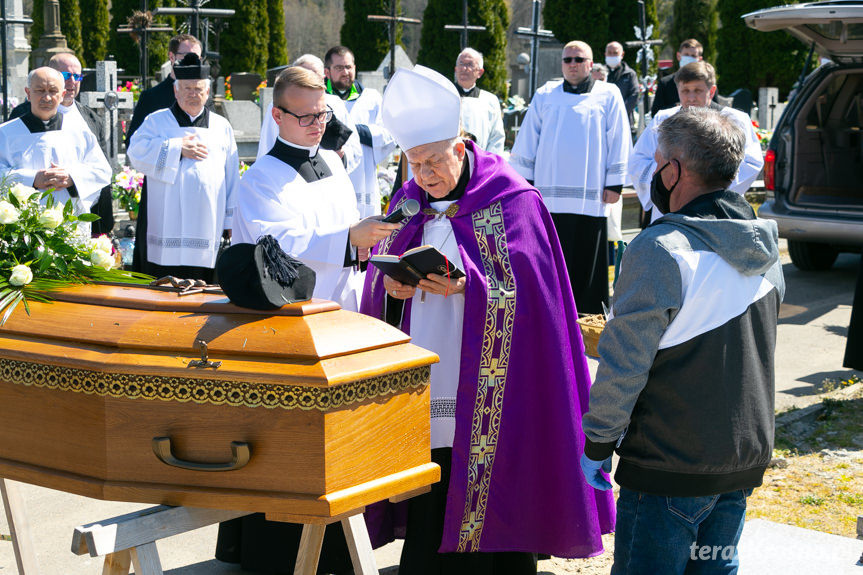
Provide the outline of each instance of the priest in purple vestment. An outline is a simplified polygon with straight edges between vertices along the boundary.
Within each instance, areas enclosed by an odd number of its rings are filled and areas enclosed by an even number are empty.
[[[419,245],[433,245],[466,275],[458,279],[432,274],[415,286],[401,284],[370,265],[360,311],[396,324],[411,335],[413,343],[432,350],[442,358],[431,372],[431,457],[442,466],[442,480],[427,494],[409,500],[405,539],[400,568],[401,573],[536,573],[536,553],[565,557],[586,557],[603,553],[601,534],[614,530],[614,502],[611,493],[593,490],[583,479],[577,459],[585,442],[580,423],[588,404],[589,376],[572,293],[555,227],[539,193],[499,157],[459,138],[459,97],[451,82],[436,72],[420,66],[397,70],[383,99],[383,121],[404,151],[414,176],[392,198],[391,213],[412,198],[423,208],[375,249],[375,253],[400,254]],[[376,517],[366,515],[377,544],[387,539]]]

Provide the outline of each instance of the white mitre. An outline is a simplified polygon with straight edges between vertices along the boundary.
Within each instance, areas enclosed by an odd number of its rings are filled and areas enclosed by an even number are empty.
[[[453,83],[438,72],[423,66],[418,65],[410,70],[403,68],[398,69],[389,82],[384,93],[382,105],[382,118],[384,126],[392,135],[401,149],[407,151],[417,146],[458,137],[460,130],[460,110],[461,100]]]

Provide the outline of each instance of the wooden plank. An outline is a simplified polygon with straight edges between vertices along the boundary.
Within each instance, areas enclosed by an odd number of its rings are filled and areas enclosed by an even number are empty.
[[[355,575],[367,575],[378,574],[378,570],[366,525],[362,515],[358,514],[344,519],[341,521],[351,557]]]
[[[19,483],[0,477],[0,493],[8,522],[19,575],[35,575],[40,572],[30,536],[29,523],[26,516],[23,498],[20,492]]]
[[[316,575],[317,567],[320,557],[326,526],[306,524],[303,528],[294,571],[294,575]]]
[[[134,568],[135,575],[163,575],[163,572],[155,542],[136,547],[131,550],[132,563]]]
[[[287,513],[269,512],[265,514],[266,519],[270,521],[277,521],[291,523],[317,525],[326,525],[340,521],[354,515],[364,513],[365,508],[357,508],[346,513],[330,517],[322,517],[307,515]]]
[[[247,515],[246,511],[236,511],[181,507],[157,506],[116,517],[76,527],[73,534],[72,552],[80,555],[87,553],[94,557],[107,555],[121,550],[135,548],[168,537],[224,521]]]
[[[104,561],[102,575],[128,575],[130,571],[132,559],[130,550],[124,550],[124,551],[107,555]]]

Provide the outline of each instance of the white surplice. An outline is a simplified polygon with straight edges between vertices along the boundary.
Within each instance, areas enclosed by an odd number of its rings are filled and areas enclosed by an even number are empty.
[[[362,149],[356,127],[344,103],[338,96],[331,94],[325,94],[326,103],[333,111],[333,116],[348,127],[353,132],[341,149],[344,154],[344,167],[349,174],[360,167],[363,155]],[[272,116],[273,103],[269,102],[263,117],[259,143],[257,154],[257,159],[268,153],[273,146],[279,133],[278,126]]]
[[[680,111],[681,105],[659,111],[650,124],[639,137],[634,147],[628,170],[642,207],[646,211],[654,208],[650,196],[650,185],[656,166],[654,155],[658,145],[657,128],[664,120]],[[734,121],[746,134],[745,156],[739,167],[738,173],[728,189],[743,195],[757,178],[764,164],[763,154],[760,143],[749,116],[742,111],[729,107],[724,107],[718,113]],[[663,215],[658,209],[653,209],[651,222]]]
[[[209,128],[180,127],[170,108],[157,111],[147,116],[132,138],[127,152],[132,165],[147,176],[148,209],[147,214],[147,258],[150,262],[164,266],[193,266],[209,268],[214,267],[223,230],[231,229],[239,176],[239,158],[232,127],[224,117],[209,112]],[[207,146],[208,154],[204,160],[187,159],[181,155],[183,137],[192,133]]]
[[[461,116],[462,129],[476,137],[476,143],[484,150],[498,154],[503,154],[505,136],[500,103],[495,95],[485,90],[479,90],[479,97],[461,97]]]
[[[358,209],[362,218],[381,213],[381,196],[377,178],[377,165],[388,157],[396,147],[395,139],[383,126],[381,115],[382,96],[375,89],[365,88],[357,99],[344,101],[354,123],[357,127],[362,145],[362,159],[361,166],[350,173],[350,178],[355,190]]]
[[[332,151],[320,149],[316,151],[331,170],[332,176],[307,183],[293,167],[270,155],[263,155],[244,175],[240,184],[233,233],[233,243],[255,243],[264,235],[273,235],[285,252],[300,260],[317,272],[313,297],[335,301],[344,309],[357,312],[362,289],[364,274],[344,265],[350,226],[358,221],[359,217],[352,185],[338,155]]]
[[[410,329],[412,343],[421,347],[435,350],[441,361],[432,365],[430,378],[431,448],[452,447],[454,438],[456,397],[459,380],[465,298],[464,293],[444,296],[424,292],[418,288],[411,305]],[[423,244],[433,245],[446,256],[451,263],[463,270],[463,263],[449,218],[440,214],[425,224],[423,231]],[[445,201],[431,201],[431,207],[443,213],[452,202]]]
[[[65,118],[60,130],[31,133],[20,117],[0,125],[0,178],[7,177],[24,185],[32,186],[37,172],[51,167],[52,163],[67,170],[78,193],[78,198],[72,198],[76,214],[88,212],[93,202],[98,199],[101,189],[111,182],[112,174],[111,168],[100,147],[96,137],[89,129],[81,129],[81,125],[85,125],[82,117],[80,126],[74,119],[67,123]],[[53,191],[54,202],[64,203],[71,198],[66,187]]]
[[[632,145],[630,129],[625,107],[620,91],[615,85],[600,81],[595,82],[591,91],[583,94],[574,94],[563,91],[563,80],[549,81],[536,92],[519,130],[509,161],[515,170],[539,189],[550,212],[577,214],[596,217],[607,217],[611,206],[602,201],[603,188],[627,184],[626,169]]]

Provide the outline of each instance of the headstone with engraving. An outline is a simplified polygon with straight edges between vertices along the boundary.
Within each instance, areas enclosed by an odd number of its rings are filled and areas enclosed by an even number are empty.
[[[95,92],[82,92],[79,97],[82,103],[96,110],[100,115],[103,121],[103,129],[108,142],[108,160],[115,171],[119,170],[120,165],[118,160],[120,136],[119,131],[119,109],[133,109],[133,95],[129,92],[117,92],[117,63],[113,61],[101,61],[96,63],[96,84],[97,88]]]

